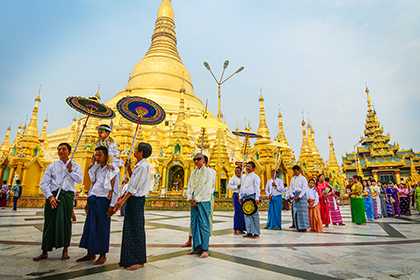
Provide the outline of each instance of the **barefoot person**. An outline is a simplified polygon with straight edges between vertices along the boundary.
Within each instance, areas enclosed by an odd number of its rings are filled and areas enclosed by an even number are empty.
[[[290,196],[293,200],[293,214],[296,231],[300,232],[304,232],[310,227],[309,220],[308,203],[306,194],[308,187],[307,179],[301,175],[301,171],[300,166],[296,165],[292,167],[294,177],[292,179],[290,185]]]
[[[307,196],[308,205],[309,217],[309,221],[311,229],[311,231],[320,232],[324,231],[323,230],[323,226],[319,208],[319,196],[318,191],[316,187],[316,184],[315,179],[310,179],[308,183]]]
[[[92,183],[88,195],[87,202],[85,209],[87,215],[82,236],[79,247],[87,249],[87,255],[77,260],[77,262],[92,260],[96,259],[96,254],[100,255],[98,259],[93,264],[98,265],[105,263],[106,259],[106,255],[109,251],[110,233],[111,222],[110,218],[114,212],[113,209],[118,197],[119,183],[119,173],[109,181],[107,180],[109,171],[107,162],[108,158],[108,148],[100,146],[95,149],[95,158],[96,162],[100,168],[90,168],[88,172],[91,179],[95,177],[96,181]]]
[[[284,191],[284,185],[283,181],[279,178],[277,178],[278,174],[278,170],[272,170],[271,175],[271,179],[267,182],[266,189],[266,194],[269,199],[268,214],[268,219],[265,229],[270,229],[281,230],[281,221],[282,203],[283,199],[282,198],[282,194]]]
[[[254,162],[251,161],[246,164],[246,168],[247,174],[242,177],[241,184],[240,192],[239,196],[241,205],[247,198],[255,199],[255,202],[258,206],[260,199],[260,189],[261,181],[260,177],[256,174],[254,172],[256,166]],[[245,220],[246,230],[247,234],[242,237],[249,237],[254,239],[259,238],[260,232],[260,228],[259,211],[257,210],[255,214],[249,215],[245,215]]]
[[[151,175],[150,166],[146,159],[152,154],[152,148],[150,144],[142,142],[135,148],[134,156],[137,161],[133,172],[129,161],[125,162],[130,178],[125,195],[115,204],[114,213],[118,211],[125,202],[126,206],[124,219],[121,252],[119,266],[124,267],[128,270],[136,270],[143,267],[147,261],[146,250],[145,220],[144,215],[145,196],[149,192],[151,184]]]
[[[197,153],[194,157],[193,160],[196,167],[191,174],[188,184],[187,195],[187,200],[191,206],[191,216],[190,225],[192,233],[193,249],[189,254],[200,254],[200,258],[208,258],[208,253],[210,230],[210,219],[209,219],[211,208],[210,196],[212,195],[213,185],[213,174],[204,163],[204,157],[201,153]]]
[[[71,152],[71,146],[67,143],[61,143],[58,147],[58,155],[60,159],[47,167],[40,184],[40,189],[46,198],[44,210],[44,223],[41,248],[44,252],[40,255],[32,260],[37,261],[48,258],[48,251],[52,251],[53,248],[59,248],[64,247],[61,260],[69,259],[68,252],[68,248],[70,244],[72,229],[72,220],[73,202],[76,183],[82,183],[83,179],[83,175],[80,165],[75,162],[70,161],[69,156]],[[60,194],[56,201],[55,197],[62,182],[62,188]]]
[[[213,221],[214,201],[214,194],[216,178],[216,174],[215,170],[211,169],[209,166],[208,161],[209,163],[209,158],[205,155],[203,155],[203,156],[205,162],[204,164],[212,174],[213,181],[212,186],[212,191],[210,197],[210,207],[211,207],[209,219],[210,227],[210,235],[208,236],[211,236],[213,227]],[[188,241],[180,247],[191,247],[192,245],[192,234],[191,225],[189,229],[189,234]]]
[[[244,213],[243,213],[241,205],[239,201],[239,192],[241,185],[241,167],[237,166],[235,169],[235,176],[233,176],[230,180],[228,184],[228,189],[232,190],[233,194],[234,216],[234,234],[237,235],[241,234],[245,234],[245,226]]]

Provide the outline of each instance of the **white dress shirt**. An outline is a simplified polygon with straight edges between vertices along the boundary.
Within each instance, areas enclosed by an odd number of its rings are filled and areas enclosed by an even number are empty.
[[[109,158],[110,156],[112,159],[112,165],[115,167],[120,167],[124,165],[124,161],[119,158],[120,157],[120,153],[118,147],[118,146],[115,140],[112,141],[114,142],[110,142],[108,138],[106,144],[107,146]],[[98,140],[97,145],[97,147],[101,146]]]
[[[216,179],[216,171],[212,169],[209,167],[208,166],[209,171],[213,174],[213,182],[212,186],[213,188],[213,192],[214,194]]]
[[[200,169],[196,168],[193,171],[188,182],[187,197],[187,202],[193,199],[198,203],[203,202],[210,201],[213,187],[214,175],[210,168],[203,165]]]
[[[271,196],[275,196],[282,195],[282,194],[284,190],[284,184],[282,180],[278,178],[276,178],[275,181],[276,186],[272,186],[273,180],[274,179],[270,179],[267,183],[266,188],[266,195],[268,198],[271,194]]]
[[[111,186],[111,182],[107,180],[108,176],[107,176],[110,171],[108,170],[108,166],[107,163],[104,167],[100,166],[100,168],[96,169],[96,173],[94,175],[96,179],[96,180],[90,188],[88,195],[89,196],[94,195],[98,197],[107,197],[111,189],[108,185],[112,187],[113,192],[111,200],[110,207],[113,207],[116,203],[118,198],[119,182],[119,175],[118,173],[115,177],[115,181],[113,186]],[[91,173],[89,169],[89,174],[91,177]]]
[[[135,166],[132,174],[128,183],[127,191],[132,194],[132,196],[138,197],[142,197],[148,194],[150,189],[151,183],[151,175],[150,166],[146,159],[143,158],[141,161],[137,162]]]
[[[241,182],[241,186],[239,194],[240,199],[242,199],[244,195],[250,195],[255,194],[255,200],[260,200],[260,190],[261,180],[259,176],[253,172],[247,174],[242,176]]]
[[[294,196],[294,192],[296,191],[300,191],[299,197],[301,198],[306,194],[308,187],[307,179],[302,175],[301,174],[298,176],[294,176],[291,181],[290,186],[290,197],[293,198]]]
[[[233,193],[239,193],[238,185],[242,184],[241,183],[241,178],[240,178],[235,175],[235,176],[230,179],[228,185],[228,189],[232,190]]]
[[[313,206],[313,207],[317,205],[319,202],[319,195],[317,191],[316,187],[312,188],[308,188],[306,193],[307,195],[307,199],[313,199],[315,200]]]
[[[56,161],[48,166],[44,174],[40,184],[40,188],[45,197],[48,198],[52,196],[52,192],[59,189],[60,185],[61,184],[66,173],[68,163],[71,162],[69,158],[65,164],[62,160]],[[62,190],[67,191],[75,192],[75,185],[77,183],[81,184],[83,180],[83,176],[81,168],[79,164],[73,161],[72,162],[72,172],[69,172],[64,180],[62,187]]]

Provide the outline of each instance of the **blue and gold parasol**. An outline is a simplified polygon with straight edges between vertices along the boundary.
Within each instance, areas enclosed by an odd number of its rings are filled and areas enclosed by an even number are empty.
[[[133,122],[148,125],[155,125],[161,123],[165,118],[166,114],[162,107],[153,101],[142,97],[133,96],[122,98],[117,104],[117,109],[120,114],[125,118]],[[138,121],[140,117],[140,122]]]
[[[99,102],[97,97],[90,97],[88,98],[76,96],[71,96],[66,98],[66,102],[70,107],[83,114],[87,115],[84,125],[80,134],[72,155],[70,161],[72,161],[84,131],[87,125],[88,119],[89,121],[90,116],[107,119],[111,119],[115,117],[115,112],[110,108],[103,104],[104,103]],[[58,200],[64,180],[68,174],[67,168],[66,172],[61,183],[56,196],[56,200]]]
[[[142,97],[132,96],[128,96],[130,97],[125,97],[118,101],[117,106],[117,110],[122,116],[128,120],[137,124],[129,154],[128,159],[130,159],[132,152],[138,129],[140,124],[149,125],[155,125],[160,123],[166,118],[166,114],[163,108],[155,102],[151,100]],[[127,168],[125,168],[123,179],[121,182],[121,186],[120,191],[121,192],[126,176],[127,172]]]
[[[111,109],[99,101],[94,97],[87,98],[75,96],[71,96],[65,99],[68,105],[77,111],[83,114],[88,115],[99,118],[110,119],[115,118],[115,112]]]

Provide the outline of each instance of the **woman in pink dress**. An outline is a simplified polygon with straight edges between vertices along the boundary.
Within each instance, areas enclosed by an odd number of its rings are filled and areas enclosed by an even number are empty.
[[[328,194],[329,206],[329,210],[332,222],[332,224],[345,225],[343,222],[341,215],[340,209],[338,203],[338,201],[340,198],[335,191],[335,189],[329,185],[331,190]],[[330,180],[329,178],[325,178],[325,182],[329,184]]]
[[[331,222],[329,208],[329,203],[328,194],[331,190],[330,185],[325,182],[325,178],[323,174],[319,174],[317,178],[318,179],[317,188],[319,196],[319,204],[322,222],[324,225],[324,227],[328,227]]]

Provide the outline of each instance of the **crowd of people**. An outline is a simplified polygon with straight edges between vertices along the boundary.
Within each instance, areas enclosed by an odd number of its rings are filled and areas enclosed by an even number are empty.
[[[354,175],[350,191],[350,198],[352,218],[352,222],[357,224],[364,225],[368,222],[387,217],[401,217],[401,215],[410,216],[412,215],[412,210],[410,206],[415,207],[415,201],[420,216],[420,199],[418,199],[420,195],[420,183],[412,186],[410,190],[408,188],[405,184],[401,183],[397,187],[392,181],[388,183],[374,180],[375,179],[363,179],[359,175]]]
[[[98,140],[94,155],[94,162],[88,167],[88,175],[92,183],[89,190],[85,211],[87,215],[79,247],[87,250],[86,255],[76,260],[77,262],[95,260],[94,265],[106,263],[106,255],[109,251],[111,217],[119,210],[124,219],[120,260],[119,265],[129,270],[136,270],[144,266],[147,260],[144,210],[145,198],[150,191],[151,179],[150,167],[147,158],[153,153],[150,144],[142,142],[135,147],[134,155],[137,161],[132,171],[130,159],[123,163],[119,158],[117,143],[109,136],[112,131],[108,125],[98,125]],[[265,188],[266,195],[269,200],[268,209],[268,219],[264,228],[270,230],[282,230],[282,210],[292,210],[292,228],[299,232],[313,231],[320,232],[331,225],[344,225],[339,206],[341,198],[341,186],[330,186],[330,180],[322,175],[307,180],[302,174],[299,166],[295,164],[289,188],[278,176],[278,170],[273,170]],[[42,177],[40,188],[45,197],[44,220],[42,239],[42,253],[32,260],[39,261],[48,258],[48,252],[56,248],[63,248],[62,260],[69,259],[68,250],[72,233],[72,223],[75,189],[76,183],[83,183],[83,174],[80,165],[70,160],[69,156],[72,148],[68,143],[61,143],[57,148],[59,160],[49,165]],[[403,183],[397,187],[392,183],[381,183],[372,179],[364,180],[355,174],[349,193],[352,222],[363,226],[366,222],[386,217],[398,217],[402,215],[411,215],[410,200],[412,207],[417,200],[417,208],[420,213],[420,184],[410,190]],[[182,247],[193,246],[190,255],[198,254],[202,259],[209,256],[209,239],[212,232],[216,172],[208,166],[209,157],[199,152],[192,157],[196,168],[191,172],[186,193],[187,199],[190,205],[190,222],[189,239]],[[261,233],[258,206],[261,200],[261,179],[254,171],[256,167],[254,162],[250,161],[245,164],[246,175],[238,165],[235,169],[235,176],[230,179],[228,187],[233,193],[234,217],[234,234],[253,239],[259,238]],[[1,188],[0,207],[5,207],[10,191],[6,180]],[[129,175],[119,193],[120,170],[124,163]],[[14,211],[22,192],[22,187],[18,179],[14,188]],[[242,206],[251,201],[255,206],[254,210],[244,214]]]

